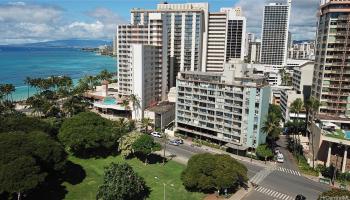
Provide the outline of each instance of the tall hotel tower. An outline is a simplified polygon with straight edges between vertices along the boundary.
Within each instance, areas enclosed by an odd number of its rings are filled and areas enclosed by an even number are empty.
[[[334,121],[346,121],[350,124],[350,0],[328,0],[322,2],[320,7],[317,36],[315,64],[312,91],[312,95],[322,103],[319,111],[319,118],[322,119]]]
[[[291,0],[273,0],[275,1],[268,3],[270,4],[265,5],[264,10],[262,30],[261,58],[261,63],[274,66],[279,67],[285,66],[287,57],[288,34],[290,14],[291,4]]]
[[[223,66],[225,62],[231,59],[239,59],[243,61],[244,57],[245,48],[246,24],[246,18],[241,15],[241,7],[235,8],[221,8],[219,12],[209,12],[208,29],[207,57],[206,64],[206,71],[211,72],[223,72]]]
[[[168,84],[169,88],[175,86],[176,76],[179,71],[204,71],[205,69],[207,36],[208,28],[207,24],[209,7],[208,3],[195,3],[173,4],[163,3],[157,5],[157,9],[153,10],[137,9],[131,9],[131,24],[136,25],[148,26],[149,18],[156,13],[162,14],[164,18],[167,29],[165,35],[168,41],[168,48],[167,52],[168,56]]]

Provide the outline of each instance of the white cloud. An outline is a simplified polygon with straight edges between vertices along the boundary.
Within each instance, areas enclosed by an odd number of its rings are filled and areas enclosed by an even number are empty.
[[[290,23],[290,30],[292,34],[292,38],[295,40],[308,39],[315,39],[316,23],[317,19],[316,15],[319,4],[319,0],[293,0],[292,3]],[[239,0],[237,5],[242,7],[243,13],[247,18],[247,25],[248,31],[255,33],[260,38],[262,23],[263,12],[264,4],[267,2],[264,0]]]
[[[7,4],[0,4],[0,20],[1,24],[0,29],[0,44],[6,44],[28,42],[46,41],[49,40],[75,38],[90,39],[95,39],[99,38],[104,39],[109,38],[111,40],[116,28],[116,24],[120,23],[124,23],[124,20],[110,10],[105,8],[97,8],[93,10],[85,13],[87,20],[73,20],[64,18],[65,12],[61,7],[51,6],[36,4],[29,4],[21,2],[11,2]]]

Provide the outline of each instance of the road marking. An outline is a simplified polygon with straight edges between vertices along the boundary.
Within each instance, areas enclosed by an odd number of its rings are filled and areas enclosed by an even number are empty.
[[[259,192],[272,197],[275,198],[285,200],[290,200],[288,199],[292,200],[294,198],[286,194],[284,194],[274,190],[260,186],[259,185],[256,189],[255,187],[255,191]]]
[[[258,184],[264,180],[274,169],[275,168],[266,168],[262,170],[255,174],[249,181],[253,183]]]
[[[276,170],[287,173],[298,176],[301,176],[300,172],[296,170],[289,169],[281,167],[278,167]]]

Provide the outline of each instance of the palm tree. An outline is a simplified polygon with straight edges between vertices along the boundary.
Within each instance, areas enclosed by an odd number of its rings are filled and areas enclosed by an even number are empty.
[[[125,118],[120,118],[116,121],[116,125],[118,129],[120,134],[122,135],[128,131],[129,127],[129,125]]]
[[[133,112],[135,112],[135,115],[137,115],[136,111],[139,107],[140,109],[140,100],[138,96],[134,94],[131,94],[129,97],[129,101],[132,102]],[[142,113],[142,119],[144,115]]]
[[[122,106],[126,109],[124,110],[128,110],[129,106],[129,101],[128,100],[125,100],[122,102]]]
[[[312,97],[308,99],[305,104],[305,107],[309,116],[310,113],[310,120],[311,124],[313,122],[316,115],[319,110],[319,108],[321,104],[316,98]],[[312,145],[313,167],[313,169],[315,165],[314,160],[315,162],[314,144],[314,135],[311,131],[311,141]],[[308,131],[308,122],[306,122],[307,129]]]
[[[31,78],[27,76],[24,81],[24,82],[27,86],[27,98],[29,98],[29,89],[31,85],[32,79]]]
[[[264,133],[266,133],[268,137],[273,138],[274,138],[278,137],[279,131],[279,119],[275,113],[269,113],[261,129]]]
[[[148,132],[148,128],[151,124],[152,126],[152,119],[148,118],[143,118],[141,121],[141,127],[146,130],[144,131],[147,133]]]
[[[97,76],[97,78],[101,80],[105,80],[109,81],[111,80],[113,76],[112,73],[108,72],[109,71],[105,69],[101,71]]]
[[[15,92],[15,86],[12,84],[3,84],[5,85],[0,85],[0,89],[1,93],[2,93],[6,96],[6,100],[9,101],[9,95],[11,98],[11,102],[13,102],[12,93]]]
[[[297,118],[293,118],[295,119],[293,121],[295,122],[299,120],[299,115],[302,110],[303,110],[304,106],[304,104],[302,100],[300,99],[302,98],[297,98],[296,100],[292,102],[291,107],[291,111],[297,114]],[[300,154],[299,150],[300,144],[300,135],[298,131],[297,130],[299,144],[298,149],[298,153]],[[300,127],[297,128],[300,129]]]

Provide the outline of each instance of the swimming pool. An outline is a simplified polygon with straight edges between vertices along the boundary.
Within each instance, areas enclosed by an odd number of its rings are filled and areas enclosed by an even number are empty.
[[[103,101],[103,104],[108,105],[115,105],[117,101],[114,97],[105,97]]]
[[[345,137],[346,139],[350,139],[350,131],[345,131]]]

